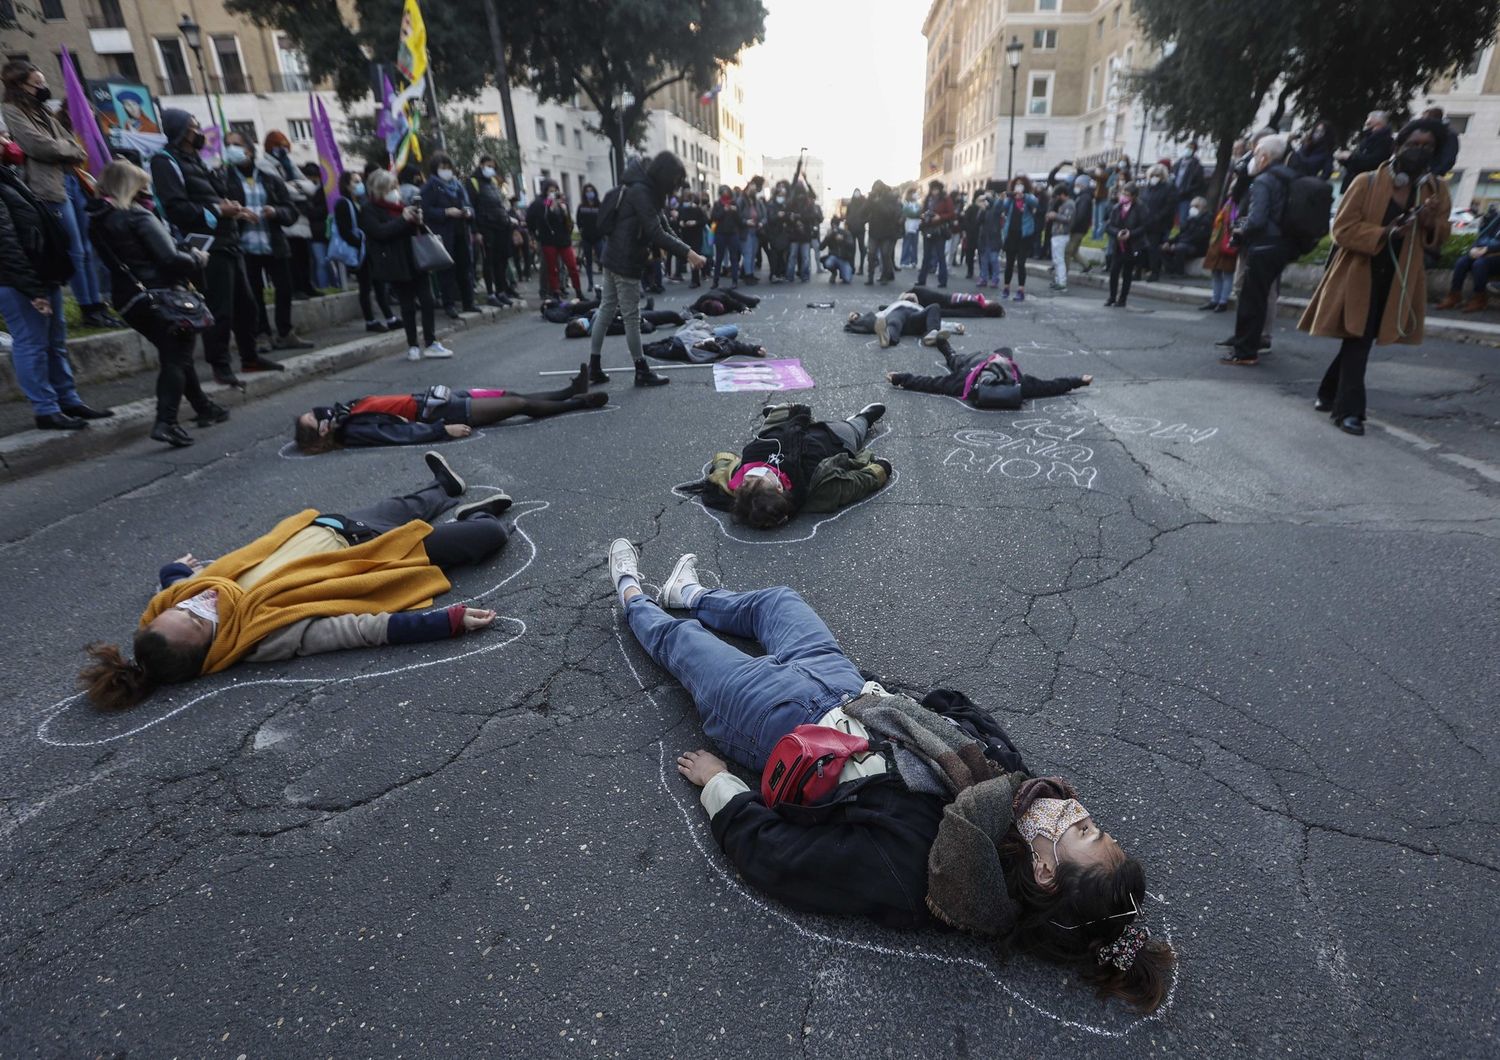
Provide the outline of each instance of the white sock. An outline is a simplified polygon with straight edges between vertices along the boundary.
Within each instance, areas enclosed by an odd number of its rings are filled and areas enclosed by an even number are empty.
[[[683,586],[681,592],[682,599],[686,607],[691,608],[695,605],[697,599],[706,589],[702,585],[695,582]]]
[[[618,580],[616,584],[617,591],[620,596],[622,604],[625,603],[625,594],[628,590],[633,588],[638,590],[642,589],[640,583],[636,577],[629,575],[622,575]]]

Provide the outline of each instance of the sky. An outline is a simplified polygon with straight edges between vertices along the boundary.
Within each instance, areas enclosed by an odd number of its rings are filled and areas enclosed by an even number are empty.
[[[891,183],[919,177],[926,43],[920,30],[929,5],[927,0],[762,0],[768,12],[764,42],[743,54],[746,132],[752,153],[771,156],[795,155],[803,146],[824,160],[827,192],[833,198],[846,197],[855,186],[867,191],[875,178]]]

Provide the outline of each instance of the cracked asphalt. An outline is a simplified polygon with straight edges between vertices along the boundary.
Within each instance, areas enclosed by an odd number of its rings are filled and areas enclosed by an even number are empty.
[[[451,363],[372,362],[247,406],[182,452],[143,443],[7,487],[0,513],[0,581],[10,620],[0,674],[0,1056],[954,1056],[1495,1055],[1500,986],[1493,911],[1500,905],[1494,718],[1500,621],[1500,449],[1493,349],[1442,342],[1377,352],[1370,372],[1372,428],[1363,440],[1342,436],[1310,404],[1333,345],[1278,323],[1274,352],[1257,371],[1220,367],[1211,346],[1230,322],[1140,295],[1130,312],[1105,310],[1093,290],[1030,300],[1004,320],[969,321],[961,350],[1009,343],[1033,375],[1094,374],[1094,387],[1014,413],[980,413],[945,398],[889,391],[882,374],[934,362],[912,339],[887,352],[839,330],[847,309],[868,307],[867,287],[777,287],[740,325],[779,357],[801,357],[818,387],[795,395],[831,417],[881,398],[891,408],[876,446],[902,473],[889,490],[837,519],[756,538],[670,493],[716,451],[748,438],[762,398],[712,392],[706,369],[675,370],[670,388],[637,392],[617,375],[609,411],[495,428],[444,450],[473,486],[502,486],[518,499],[521,534],[493,566],[461,574],[450,599],[483,595],[507,620],[468,640],[251,666],[171,690],[119,716],[67,701],[84,642],[127,637],[165,560],[221,554],[305,505],[340,511],[423,481],[419,449],[280,458],[294,412],[318,402],[442,383],[543,389],[537,370],[576,367],[587,348],[533,315],[457,335]],[[825,616],[856,664],[902,686],[956,686],[999,715],[1037,769],[1072,775],[1095,816],[1147,864],[1151,922],[1182,954],[1171,1008],[1154,1020],[1097,1001],[1058,969],[996,956],[972,940],[792,914],[744,892],[717,854],[692,791],[667,770],[673,753],[705,742],[688,699],[624,632],[604,575],[603,548],[621,533],[641,543],[648,582],[685,550],[728,587],[791,583]],[[623,340],[610,339],[606,364],[625,364]]]

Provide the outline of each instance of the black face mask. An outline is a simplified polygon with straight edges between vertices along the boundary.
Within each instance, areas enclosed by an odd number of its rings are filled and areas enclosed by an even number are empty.
[[[194,133],[188,138],[187,143],[193,150],[200,150],[206,145],[206,136],[200,131]]]
[[[1415,176],[1425,173],[1431,166],[1434,156],[1434,148],[1427,146],[1405,146],[1396,154],[1395,169],[1411,176]]]
[[[50,87],[44,85],[33,91],[33,97],[38,104],[44,104],[52,98]]]

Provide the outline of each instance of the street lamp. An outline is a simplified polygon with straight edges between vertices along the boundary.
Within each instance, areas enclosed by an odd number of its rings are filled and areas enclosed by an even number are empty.
[[[203,87],[207,109],[207,121],[210,126],[214,123],[213,108],[209,85],[202,57],[202,38],[201,27],[187,14],[183,14],[177,27],[195,56],[196,64]]]
[[[624,92],[621,97],[617,115],[619,126],[618,166],[616,178],[616,183],[623,183],[623,173],[626,163],[625,123],[624,119],[625,111],[635,103],[635,98],[632,93]]]
[[[1011,73],[1010,124],[1008,157],[1005,178],[1007,182],[1014,178],[1013,160],[1018,70],[1024,47],[1017,36],[1013,36],[1011,41],[1006,47],[1006,57]]]

